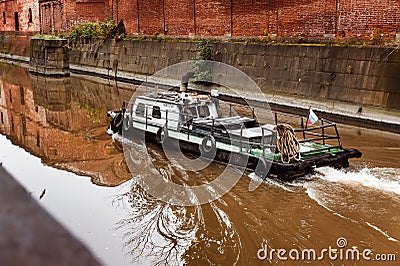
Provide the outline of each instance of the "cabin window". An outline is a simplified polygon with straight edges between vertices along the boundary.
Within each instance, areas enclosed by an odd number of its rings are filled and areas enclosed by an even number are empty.
[[[3,11],[3,24],[6,24],[6,13],[7,12]]]
[[[139,103],[135,111],[136,116],[144,117],[145,111],[145,105],[143,103]]]
[[[160,119],[161,117],[161,111],[159,106],[153,106],[152,115],[153,118]]]
[[[208,106],[198,106],[198,111],[199,117],[207,117],[211,114],[210,113]]]
[[[197,115],[196,108],[194,107],[189,107],[185,109],[185,113],[188,115],[192,117],[197,117]]]

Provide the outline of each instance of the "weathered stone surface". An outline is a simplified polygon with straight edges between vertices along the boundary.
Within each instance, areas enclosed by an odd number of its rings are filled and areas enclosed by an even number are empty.
[[[48,75],[56,75],[69,76],[69,50],[67,47],[67,39],[57,39],[53,40],[43,39],[31,39],[30,52],[30,65],[29,70],[34,73]],[[75,51],[73,54],[73,58],[77,60],[81,59],[83,64],[89,61],[89,56],[83,56]]]
[[[79,241],[74,238],[31,198],[29,194],[0,166],[0,265],[101,265]]]
[[[400,51],[393,48],[361,47],[274,45],[269,45],[223,42],[212,44],[212,58],[238,68],[255,80],[261,78],[265,79],[258,84],[262,90],[274,93],[284,93],[290,95],[301,95],[315,99],[326,100],[339,100],[357,104],[400,109],[400,102],[395,103],[393,99],[397,99],[398,81],[400,77],[400,62],[395,61],[400,57]],[[80,64],[88,66],[98,66],[111,67],[114,59],[119,60],[118,70],[133,73],[150,75],[159,70],[176,63],[198,58],[198,42],[187,42],[159,40],[136,40],[119,42],[111,41],[106,41],[100,46],[93,46],[91,41],[86,40],[85,44],[72,48],[70,60],[72,64]],[[365,91],[381,92],[386,91],[391,93],[389,102],[386,97],[370,97],[371,93]],[[87,50],[94,54],[98,53],[98,57],[88,55]],[[364,100],[360,95],[366,95]],[[119,51],[118,55],[115,51]]]

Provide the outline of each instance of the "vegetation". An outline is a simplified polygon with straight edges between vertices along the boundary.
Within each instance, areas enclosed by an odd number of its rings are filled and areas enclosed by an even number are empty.
[[[212,60],[212,52],[211,41],[206,39],[202,39],[198,45],[198,52],[201,60]]]
[[[101,38],[99,39],[114,38],[117,40],[147,40],[189,42],[198,42],[198,47],[199,59],[206,60],[211,60],[213,53],[211,43],[216,42],[227,42],[249,44],[264,44],[268,45],[273,44],[295,45],[316,46],[325,46],[329,45],[338,46],[390,46],[399,47],[398,43],[391,39],[379,29],[375,29],[369,38],[362,37],[358,38],[336,38],[330,39],[309,37],[300,33],[292,37],[280,37],[270,33],[265,29],[261,36],[245,37],[234,37],[230,38],[220,37],[195,38],[191,37],[185,37],[165,36],[155,31],[153,35],[126,36],[125,33],[119,34],[116,30],[115,22],[112,18],[108,18],[105,22],[83,22],[72,27],[69,32],[60,32],[53,34],[36,34],[33,38],[51,39],[66,38],[71,42],[75,42],[80,38],[84,39],[89,38]],[[217,51],[216,54],[221,52]]]
[[[32,39],[44,39],[51,40],[58,39],[62,36],[47,34],[37,34],[33,36]]]
[[[115,23],[113,19],[110,18],[103,22],[98,23],[94,22],[84,22],[73,27],[70,31],[68,37],[69,40],[74,42],[79,38],[109,38],[114,37],[113,34],[114,36]]]
[[[206,61],[208,61],[212,60],[212,56],[213,52],[211,44],[211,40],[203,39],[199,42],[197,51],[199,56],[199,59],[195,59],[193,62],[193,67],[194,73],[193,77],[195,82],[207,82],[211,81],[212,77],[210,68],[210,64]]]

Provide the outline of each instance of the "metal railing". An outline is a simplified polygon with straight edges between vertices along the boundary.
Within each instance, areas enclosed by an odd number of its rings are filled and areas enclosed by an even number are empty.
[[[329,120],[321,118],[319,120],[319,124],[314,125],[310,127],[307,126],[307,118],[301,116],[283,113],[281,112],[274,112],[275,125],[281,122],[278,116],[283,116],[289,118],[289,123],[287,120],[286,122],[293,125],[294,123],[295,132],[302,136],[304,138],[299,140],[299,143],[318,142],[326,147],[318,150],[328,150],[334,148],[342,148],[342,145],[339,133],[337,127],[335,123]],[[327,140],[336,140],[338,145],[327,145]],[[334,132],[328,135],[329,130]],[[297,121],[293,120],[297,119]]]
[[[328,120],[320,118],[320,125],[309,127],[308,128],[305,122],[307,122],[305,117],[274,111],[272,117],[270,124],[286,123],[291,125],[295,128],[294,131],[303,138],[299,139],[299,143],[318,143],[324,145],[317,150],[319,151],[329,150],[335,148],[343,148],[336,124]],[[240,136],[236,135],[237,139],[229,139],[230,143],[239,147],[241,153],[245,148],[248,152],[253,148],[260,148],[264,157],[266,153],[266,149],[276,148],[276,143],[265,143],[266,137],[266,130],[272,133],[271,139],[274,139],[276,131],[261,126],[261,141],[250,141],[242,135],[245,127],[243,122],[240,127]],[[178,128],[184,128],[187,132],[187,139],[189,140],[193,130],[190,123],[180,121],[179,117],[188,115],[187,113],[172,111],[174,110],[163,110],[162,113],[165,112],[165,117],[161,116],[165,121],[166,130],[169,131],[169,123],[174,122],[178,123]],[[218,131],[220,139],[224,135],[216,129],[215,118],[211,118],[211,126],[202,128],[204,130],[209,130],[209,135],[214,136]],[[127,110],[127,107],[129,107],[131,126],[133,125],[132,116],[135,109],[135,103],[124,101],[123,106],[123,110]],[[153,105],[145,105],[144,116],[146,131],[148,128],[149,122],[152,118],[148,108],[153,108]],[[337,145],[328,145],[327,142],[331,140],[337,140]],[[232,106],[236,104],[229,103],[229,115],[232,116]],[[178,114],[178,119],[171,118],[169,114]],[[251,110],[254,119],[258,119],[255,116],[255,111],[253,107]],[[328,130],[333,130],[333,134],[327,134]],[[228,130],[226,130],[226,134],[229,138]],[[287,119],[280,119],[284,117]]]

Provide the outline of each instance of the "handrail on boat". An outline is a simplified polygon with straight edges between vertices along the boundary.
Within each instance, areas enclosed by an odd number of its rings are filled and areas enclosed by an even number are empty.
[[[331,121],[321,118],[321,125],[309,127],[304,126],[304,117],[296,115],[275,111],[274,110],[273,115],[276,124],[280,123],[279,116],[282,116],[292,118],[301,119],[301,128],[296,128],[295,133],[302,133],[303,139],[298,142],[303,143],[322,141],[323,146],[326,146],[326,141],[336,139],[338,143],[338,146],[332,145],[319,149],[320,151],[335,148],[342,148],[341,140],[335,123]],[[243,148],[260,147],[262,151],[262,155],[265,156],[265,149],[268,148],[276,147],[276,145],[263,143],[265,142],[265,132],[266,128],[261,127],[262,135],[260,142],[248,141],[243,140],[243,135],[244,123],[241,126],[239,141],[233,140],[231,143],[239,142],[240,151],[243,152]],[[165,110],[165,122],[166,130],[169,131],[168,124],[171,121],[179,123],[179,119],[177,120],[168,116],[172,113],[180,114],[184,114],[186,113],[167,110]],[[123,111],[127,110],[127,106],[131,106],[128,111],[133,112],[135,102],[127,101],[123,101]],[[144,116],[147,130],[148,127],[149,113],[148,109],[153,106],[145,104],[145,112]],[[215,135],[215,118],[211,118],[212,122],[210,130],[210,135]],[[325,130],[333,127],[335,134],[327,134]],[[187,127],[188,140],[190,138],[191,130],[189,124]],[[232,114],[232,104],[229,104],[230,117]],[[254,107],[251,111],[253,116],[255,116]],[[321,133],[317,132],[319,129]],[[307,137],[311,135],[311,138]]]
[[[326,140],[329,140],[336,139],[338,143],[338,147],[342,148],[342,145],[339,133],[337,129],[337,125],[334,123],[328,120],[321,118],[321,125],[319,126],[300,128],[302,129],[295,129],[295,132],[302,132],[303,134],[303,140],[298,141],[301,143],[320,141],[322,141],[322,145],[326,145]],[[327,134],[325,130],[329,128],[333,128],[335,133],[335,135],[329,134]],[[321,129],[321,133],[315,132],[313,131],[317,131]],[[308,136],[313,136],[309,139]]]
[[[300,128],[296,128],[295,131],[297,133],[302,133],[303,139],[298,142],[303,143],[318,141],[322,141],[322,145],[326,145],[326,141],[329,140],[336,139],[339,145],[331,147],[338,147],[342,148],[342,145],[339,133],[337,129],[337,124],[329,120],[321,118],[321,124],[316,126],[308,127],[304,123],[305,117],[297,115],[283,113],[278,111],[274,111],[274,118],[276,124],[280,123],[279,116],[281,116],[300,119]],[[333,134],[327,134],[326,129],[333,128],[335,133]],[[308,136],[312,136],[315,138],[308,138]],[[314,131],[319,131],[320,129],[320,133]]]

